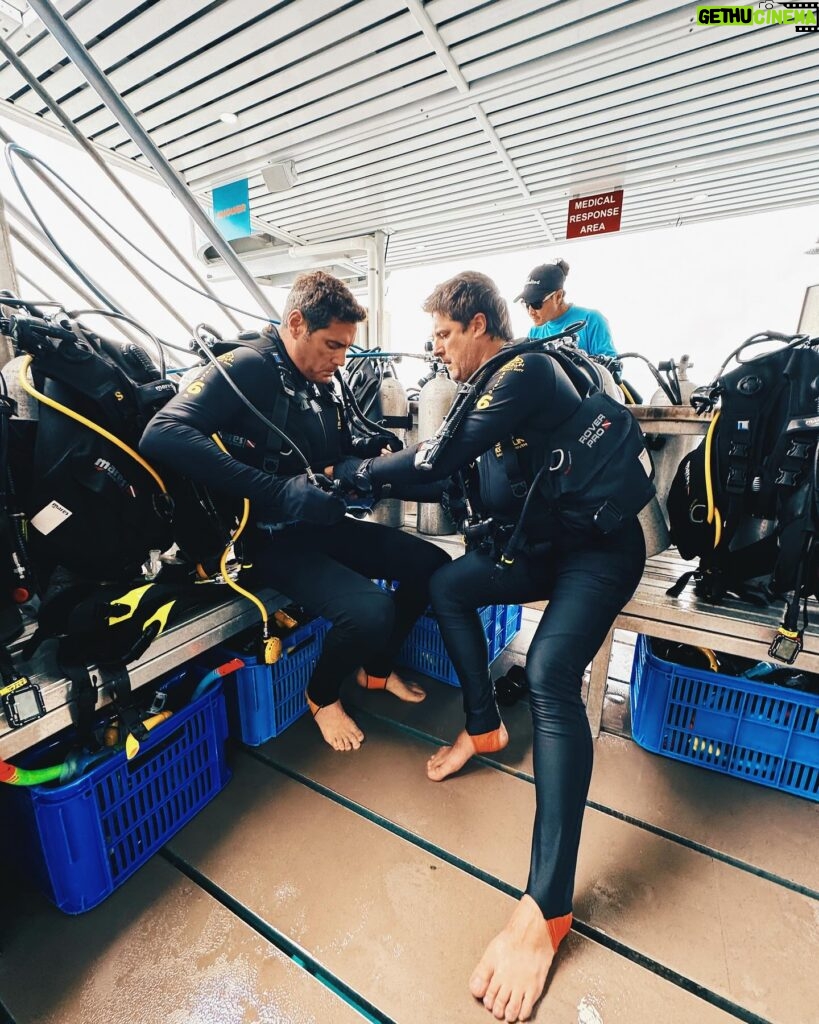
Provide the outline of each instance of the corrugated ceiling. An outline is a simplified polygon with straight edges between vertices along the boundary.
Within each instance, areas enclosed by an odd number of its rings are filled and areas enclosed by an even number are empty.
[[[574,194],[624,186],[623,232],[819,202],[819,33],[797,32],[793,26],[702,26],[695,23],[695,5],[636,0],[614,4],[582,0],[470,2],[466,0],[354,0],[345,4],[323,0],[130,0],[90,0],[57,6],[166,156],[197,192],[232,177],[249,175],[253,214],[275,236],[306,244],[382,231],[389,235],[387,268],[544,244],[565,238],[567,198]],[[31,37],[15,31],[8,42],[86,136],[130,160],[143,161],[134,144],[48,34],[35,28]],[[53,119],[13,68],[0,66],[0,98],[36,116]],[[294,160],[299,184],[285,192],[268,193],[258,169],[270,160]],[[223,112],[239,115],[234,125],[219,120]]]

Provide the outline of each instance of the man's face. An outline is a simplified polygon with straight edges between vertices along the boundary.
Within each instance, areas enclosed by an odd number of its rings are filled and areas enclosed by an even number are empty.
[[[556,318],[559,314],[560,307],[563,293],[562,290],[557,290],[544,297],[539,308],[526,304],[527,311],[535,326],[540,326],[549,321]]]
[[[332,380],[334,372],[344,366],[347,351],[355,341],[357,324],[331,320],[328,326],[310,332],[300,310],[293,310],[289,316],[287,326],[295,342],[293,360],[300,372],[309,380],[315,383],[328,383]]]
[[[447,366],[452,379],[459,382],[467,380],[480,364],[480,354],[474,341],[477,335],[485,332],[485,319],[482,314],[477,314],[465,328],[460,322],[452,320],[440,313],[433,313],[433,349],[435,356],[441,359]]]

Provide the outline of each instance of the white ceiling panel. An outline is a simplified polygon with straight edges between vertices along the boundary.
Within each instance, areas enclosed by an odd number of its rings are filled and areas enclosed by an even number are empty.
[[[819,33],[796,33],[792,26],[716,27],[696,25],[695,5],[667,0],[427,0],[266,0],[61,0],[59,8],[168,160],[201,193],[232,175],[249,177],[252,212],[258,222],[311,243],[381,231],[389,232],[388,268],[561,242],[564,236],[569,195],[621,185],[624,189],[623,232],[700,221],[819,201]],[[124,159],[146,163],[134,143],[49,35],[8,37],[27,67],[86,135]],[[39,117],[55,120],[15,70],[0,62],[0,101]],[[270,160],[293,159],[299,181],[286,192],[269,193],[259,171]],[[239,115],[232,126],[219,119],[225,111]]]
[[[143,6],[143,0],[97,0],[90,4],[57,4],[58,8],[68,19],[78,37],[87,46],[92,46],[95,38],[122,20],[127,19]],[[40,31],[31,39],[21,36],[18,47],[14,46],[15,36],[10,37],[9,42],[25,61],[29,70],[39,78],[68,63],[68,59],[59,43],[40,25]],[[27,91],[18,74],[7,62],[0,64],[0,95],[9,96],[22,92],[24,97]],[[70,14],[71,9],[79,9],[76,14]]]

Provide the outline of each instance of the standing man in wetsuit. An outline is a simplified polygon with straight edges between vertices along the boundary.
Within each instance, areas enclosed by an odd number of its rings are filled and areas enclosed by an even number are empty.
[[[501,750],[509,741],[492,691],[486,642],[476,608],[489,604],[523,603],[545,599],[549,602],[527,653],[526,670],[532,712],[536,806],[530,873],[525,893],[506,928],[492,940],[470,980],[470,990],[499,1020],[528,1020],[560,941],[570,929],[574,880],[582,820],[592,767],[592,739],[581,695],[581,676],[639,581],[645,563],[645,545],[638,519],[628,517],[615,532],[600,536],[572,532],[557,522],[535,494],[526,515],[526,546],[508,566],[499,563],[504,540],[520,516],[524,499],[516,477],[532,483],[534,453],[552,452],[551,432],[577,409],[581,399],[561,367],[546,353],[529,352],[512,357],[493,374],[429,472],[415,467],[416,448],[362,462],[346,459],[334,472],[344,488],[375,489],[389,482],[395,490],[432,479],[441,480],[464,468],[474,479],[469,494],[488,528],[483,543],[437,571],[430,585],[431,599],[448,652],[462,684],[467,726],[450,747],[441,748],[426,764],[429,777],[438,782],[460,769],[474,754]],[[456,381],[464,382],[512,338],[507,305],[491,280],[480,273],[462,273],[438,286],[422,307],[433,316],[434,349]]]
[[[394,658],[414,622],[427,606],[429,579],[450,557],[432,544],[389,527],[348,518],[343,498],[312,483],[295,448],[300,449],[315,472],[362,447],[352,437],[332,381],[367,314],[342,282],[318,270],[298,276],[288,296],[279,328],[269,325],[254,345],[241,345],[220,356],[221,365],[240,392],[295,443],[281,442],[244,403],[216,368],[210,364],[152,420],[141,440],[144,455],[222,494],[250,499],[252,528],[249,544],[256,579],[333,623],[307,690],[308,703],[325,741],[338,751],[359,749],[364,735],[338,699],[340,683],[358,667],[358,683],[366,688],[387,690],[403,700],[415,702],[426,696],[417,685],[404,682],[393,670]],[[381,453],[391,436],[362,439],[368,455]],[[393,595],[373,584],[372,578],[386,578],[400,583]],[[211,436],[218,433],[228,452],[221,451]]]

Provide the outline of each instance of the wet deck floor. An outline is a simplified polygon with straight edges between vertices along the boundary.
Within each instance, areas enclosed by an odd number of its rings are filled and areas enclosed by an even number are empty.
[[[357,755],[338,755],[321,745],[307,717],[261,748],[235,750],[232,783],[158,855],[101,906],[77,918],[66,917],[8,878],[0,927],[0,1013],[16,1024],[337,1024],[366,1019],[411,1024],[479,1024],[494,1019],[467,993],[467,980],[488,939],[504,924],[526,879],[534,802],[528,709],[519,703],[506,716],[513,742],[498,757],[477,759],[460,777],[438,785],[425,780],[424,761],[439,742],[453,736],[462,723],[458,690],[433,682],[423,706],[403,706],[385,694],[351,694],[368,741]],[[534,1019],[557,1024],[728,1024],[732,1021],[813,1024],[819,1020],[819,805],[646,753],[618,732],[628,732],[621,684],[614,678],[596,756],[577,879],[574,929],[561,950]],[[627,675],[628,646],[614,657],[613,676]]]

